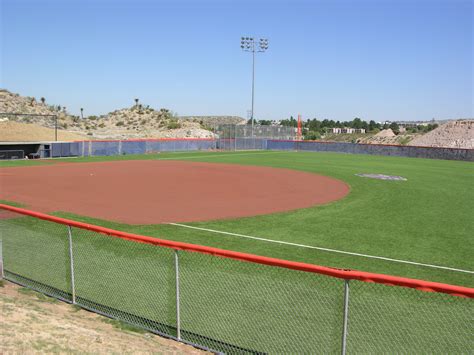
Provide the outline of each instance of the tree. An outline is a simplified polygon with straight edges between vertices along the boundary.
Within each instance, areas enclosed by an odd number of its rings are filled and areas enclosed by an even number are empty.
[[[318,132],[320,133],[321,131],[321,121],[315,118],[315,119],[307,121],[306,126],[307,127],[309,131]]]
[[[40,99],[43,105],[45,104],[46,99],[43,97],[40,98]]]
[[[80,109],[81,115],[81,119],[83,119],[83,110],[85,109],[81,108]]]
[[[139,99],[137,98],[133,99],[135,100],[135,106],[138,106]]]
[[[352,128],[354,128],[358,129],[362,128],[362,120],[359,118],[354,118],[354,119],[351,124]]]
[[[280,123],[282,126],[293,127],[297,127],[297,121],[291,115],[290,119],[281,120]]]
[[[395,134],[398,134],[400,131],[399,125],[395,122],[392,122],[389,127]]]
[[[375,122],[376,121],[371,120],[369,123],[368,127],[368,131],[374,131],[376,129],[380,129],[380,125]]]

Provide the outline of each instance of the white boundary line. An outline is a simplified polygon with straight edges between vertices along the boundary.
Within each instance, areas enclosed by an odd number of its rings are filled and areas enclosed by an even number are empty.
[[[414,265],[432,268],[441,269],[452,271],[461,272],[470,274],[474,274],[474,271],[460,269],[443,266],[420,263],[416,262],[397,259],[379,256],[376,256],[358,253],[343,251],[335,249],[326,248],[294,243],[263,238],[228,232],[192,226],[176,223],[167,223],[170,225],[192,229],[233,236],[262,241],[293,246],[311,249],[315,249],[330,252],[349,255],[394,262]]]

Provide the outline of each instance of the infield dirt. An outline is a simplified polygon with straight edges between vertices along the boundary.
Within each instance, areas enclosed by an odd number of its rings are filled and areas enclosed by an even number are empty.
[[[131,224],[152,224],[172,222],[188,222],[243,217],[287,211],[328,203],[342,198],[349,193],[349,186],[344,182],[328,177],[301,171],[265,167],[174,161],[124,161],[93,163],[62,163],[46,166],[37,166],[0,169],[0,182],[3,187],[0,193],[0,199],[18,202],[24,204],[31,209],[43,212],[63,211],[91,217]]]

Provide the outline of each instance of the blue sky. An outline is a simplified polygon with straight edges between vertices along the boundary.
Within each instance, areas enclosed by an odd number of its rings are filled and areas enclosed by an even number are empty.
[[[473,0],[378,0],[250,1],[50,0],[1,0],[1,87],[25,95],[46,98],[48,102],[63,105],[76,115],[83,106],[86,114],[103,114],[115,109],[133,105],[134,97],[156,108],[166,107],[182,115],[237,115],[246,117],[251,97],[251,55],[240,50],[240,35],[269,38],[269,51],[257,55],[255,118],[260,119],[280,119],[301,113],[304,118],[322,118],[348,120],[358,116],[368,120],[413,120],[417,119],[473,117]]]

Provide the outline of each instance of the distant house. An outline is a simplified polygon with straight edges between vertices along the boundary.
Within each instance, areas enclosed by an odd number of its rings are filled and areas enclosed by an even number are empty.
[[[330,133],[335,134],[349,134],[366,133],[366,130],[364,129],[360,129],[344,127],[345,128],[331,128],[327,131]]]

